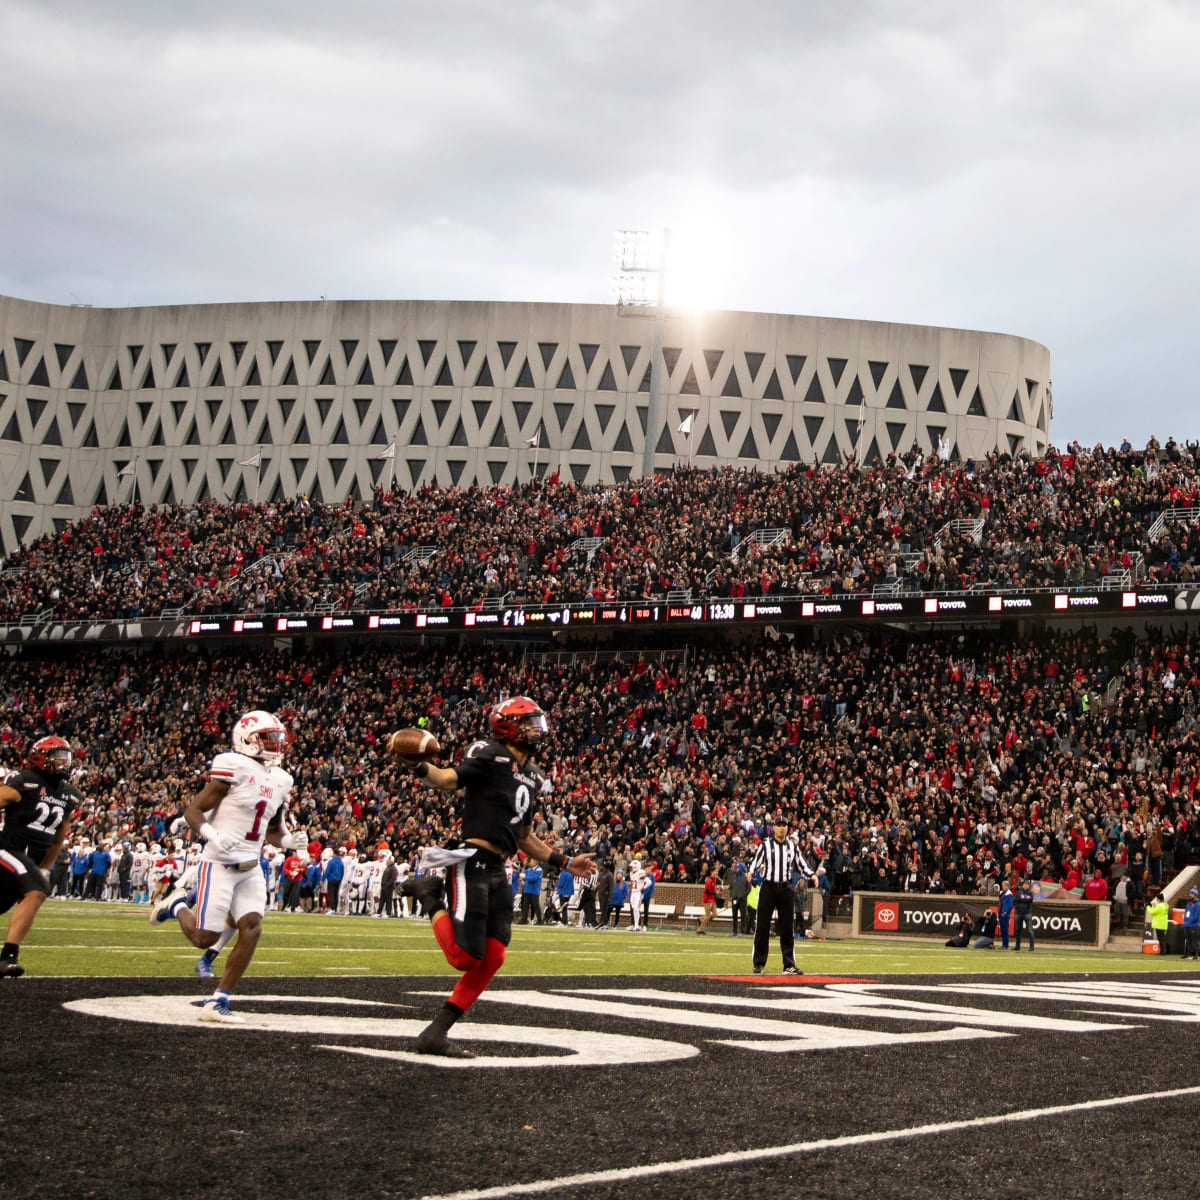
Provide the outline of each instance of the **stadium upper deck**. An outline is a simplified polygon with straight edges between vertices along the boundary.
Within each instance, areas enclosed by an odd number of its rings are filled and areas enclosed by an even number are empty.
[[[601,305],[398,302],[239,304],[109,310],[47,305],[0,297],[0,542],[6,551],[85,515],[93,505],[247,499],[341,501],[348,495],[366,497],[380,480],[410,491],[421,485],[512,486],[555,472],[576,483],[619,483],[639,474],[648,443],[658,472],[681,465],[775,468],[797,462],[839,464],[852,450],[863,463],[913,449],[976,459],[993,450],[1044,454],[1051,420],[1049,352],[1035,342],[1010,335],[904,325],[742,312],[668,314],[654,417],[650,414],[653,323]]]
[[[1195,447],[1168,442],[1139,451],[1073,447],[1036,458],[995,453],[963,463],[914,452],[870,466],[792,466],[776,474],[744,470],[693,470],[594,488],[551,480],[519,487],[424,487],[414,494],[377,489],[370,503],[325,505],[300,498],[281,502],[107,507],[40,539],[10,560],[0,582],[0,620],[40,612],[55,620],[150,618],[166,610],[199,615],[467,609],[785,597],[870,597],[1012,589],[1122,588],[1195,582],[1200,529],[1200,464]]]

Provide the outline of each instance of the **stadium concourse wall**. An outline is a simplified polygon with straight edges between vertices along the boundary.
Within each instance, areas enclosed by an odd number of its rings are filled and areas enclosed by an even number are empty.
[[[1048,445],[1051,399],[1049,351],[1037,342],[1006,334],[873,322],[746,312],[667,313],[661,362],[659,424],[647,432],[654,321],[605,305],[395,301],[252,303],[111,309],[45,304],[0,296],[0,542],[6,551],[85,515],[95,504],[181,502],[305,496],[329,502],[368,497],[376,481],[409,490],[420,485],[518,484],[537,472],[589,484],[618,482],[640,473],[647,436],[655,446],[654,468],[740,466],[771,470],[794,461],[840,463],[852,451],[863,461],[917,446],[967,458],[996,450],[1042,454]]]

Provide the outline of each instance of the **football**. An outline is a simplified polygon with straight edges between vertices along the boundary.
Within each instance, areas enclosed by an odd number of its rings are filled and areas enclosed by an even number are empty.
[[[417,760],[426,760],[434,757],[442,751],[438,740],[431,732],[415,728],[404,728],[393,733],[389,739],[388,748],[389,753],[402,757]]]

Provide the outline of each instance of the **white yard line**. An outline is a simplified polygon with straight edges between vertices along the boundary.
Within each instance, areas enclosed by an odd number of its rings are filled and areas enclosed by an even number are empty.
[[[560,1174],[552,1178],[523,1184],[508,1182],[500,1186],[426,1195],[420,1200],[501,1200],[510,1196],[542,1194],[562,1190],[699,1170],[709,1170],[763,1160],[962,1131],[1161,1100],[1200,1095],[1200,1085],[1154,1092],[1133,1094],[983,1117],[823,1139],[646,1165],[635,1165],[565,1176]]]
[[[134,948],[126,946],[110,945],[97,945],[92,943],[80,944],[66,944],[43,943],[29,947],[40,953],[62,950],[92,950],[119,953],[131,953],[154,954],[162,952],[170,948],[164,944],[162,948]]]

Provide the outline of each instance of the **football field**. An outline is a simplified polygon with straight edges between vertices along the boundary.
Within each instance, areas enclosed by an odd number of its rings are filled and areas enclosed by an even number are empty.
[[[664,928],[636,934],[626,928],[602,931],[517,925],[503,976],[576,975],[744,974],[750,971],[751,939],[717,931],[699,938],[694,930]],[[251,976],[455,975],[440,953],[425,920],[272,913],[266,914],[263,935],[250,972]],[[173,924],[156,930],[147,925],[149,906],[108,903],[47,902],[20,959],[32,975],[175,977],[188,974],[198,955]],[[1105,972],[1110,973],[1200,970],[1200,964],[1137,954],[1060,949],[1044,942],[1033,955],[948,949],[939,942],[844,938],[836,941],[797,941],[797,962],[808,974],[869,974]],[[780,965],[777,940],[768,967]]]
[[[236,1003],[246,1026],[204,1026],[195,1007],[212,986],[191,972],[197,955],[174,928],[151,930],[145,907],[48,903],[22,955],[26,978],[0,981],[0,1080],[14,1103],[5,1122],[6,1161],[23,1165],[22,1196],[275,1196],[292,1185],[309,1195],[479,1200],[522,1195],[597,1198],[791,1197],[1070,1196],[1194,1196],[1194,1126],[1200,1103],[1200,970],[1176,959],[1042,949],[1019,955],[880,941],[799,942],[800,979],[780,976],[777,943],[764,976],[750,976],[750,940],[666,930],[640,934],[517,927],[505,968],[453,1033],[475,1059],[423,1059],[409,1045],[453,983],[425,922],[272,914]]]

